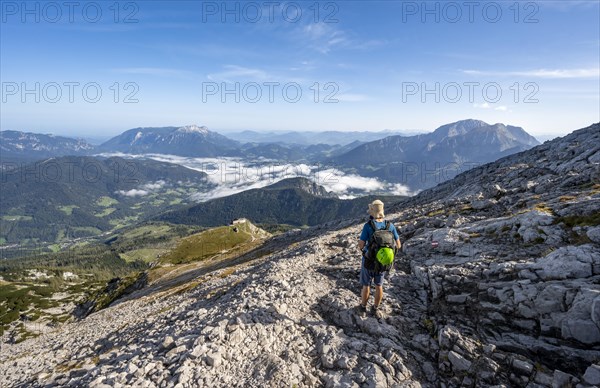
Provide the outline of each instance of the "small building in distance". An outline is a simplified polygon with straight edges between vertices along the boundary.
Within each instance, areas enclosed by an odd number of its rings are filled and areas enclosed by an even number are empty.
[[[235,225],[242,224],[247,222],[249,221],[245,218],[240,218],[238,219],[234,219],[231,223],[231,225]]]

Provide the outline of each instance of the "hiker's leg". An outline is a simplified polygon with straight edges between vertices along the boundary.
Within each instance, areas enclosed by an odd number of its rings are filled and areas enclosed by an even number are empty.
[[[368,286],[364,286],[363,284],[361,295],[361,303],[364,307],[365,306],[367,305],[370,293],[370,287]]]
[[[369,273],[364,267],[364,264],[361,268],[360,282],[362,286],[361,297],[361,303],[364,307],[365,306],[367,305],[370,294],[370,289],[371,277]]]
[[[379,285],[376,285],[375,287],[375,291],[374,306],[377,307],[379,306],[382,300],[383,296],[383,286]]]

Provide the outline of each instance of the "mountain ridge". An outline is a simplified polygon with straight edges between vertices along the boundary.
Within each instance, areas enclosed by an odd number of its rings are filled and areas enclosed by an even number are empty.
[[[186,156],[204,156],[208,157],[219,156],[236,156],[240,154],[235,150],[240,144],[216,132],[209,131],[206,127],[200,127],[196,125],[181,126],[134,128],[126,131],[99,145],[98,150],[104,152],[121,152],[137,154],[150,153],[159,153]]]
[[[190,205],[185,208],[164,213],[156,217],[156,220],[165,222],[213,227],[227,224],[232,220],[238,218],[246,218],[256,223],[263,224],[283,224],[297,226],[316,225],[331,221],[347,218],[353,214],[362,213],[370,201],[374,200],[376,196],[368,196],[349,200],[339,199],[335,194],[327,192],[325,188],[308,179],[299,177],[285,179],[265,187],[252,189],[224,197],[212,199],[206,202]],[[393,197],[389,199],[398,200],[404,197]]]
[[[92,151],[95,147],[87,142],[83,139],[66,137],[49,134],[40,134],[36,133],[7,130],[2,130],[0,133],[0,157],[5,160],[13,160],[11,159],[24,160],[41,159],[46,157],[65,156],[71,154],[82,155],[87,154]]]
[[[400,136],[393,136],[361,145],[345,154],[331,158],[332,163],[354,169],[367,176],[376,176],[391,182],[399,182],[407,185],[413,189],[424,189],[439,183],[443,179],[453,178],[460,170],[493,161],[508,154],[525,150],[540,143],[521,128],[499,124],[490,125],[482,121],[470,119],[444,125],[432,132],[408,137]]]

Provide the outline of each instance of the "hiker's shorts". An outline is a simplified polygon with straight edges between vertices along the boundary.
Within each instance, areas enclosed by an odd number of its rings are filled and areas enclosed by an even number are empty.
[[[363,258],[360,276],[360,281],[362,286],[369,286],[373,280],[376,287],[377,286],[382,286],[384,281],[384,276],[385,272],[381,273],[375,273],[366,269],[364,266],[364,256]]]

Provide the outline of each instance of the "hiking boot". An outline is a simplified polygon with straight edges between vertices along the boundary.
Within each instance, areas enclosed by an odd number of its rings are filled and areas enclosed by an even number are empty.
[[[360,305],[356,307],[356,311],[359,316],[363,318],[366,317],[367,312],[367,308],[361,304],[358,304]]]
[[[371,313],[375,318],[380,319],[384,317],[383,312],[380,307],[381,306],[372,306]]]

